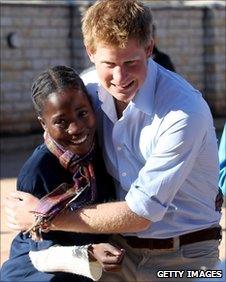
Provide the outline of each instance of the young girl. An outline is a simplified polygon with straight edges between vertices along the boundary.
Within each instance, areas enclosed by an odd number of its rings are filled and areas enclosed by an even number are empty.
[[[32,100],[40,122],[44,130],[44,143],[38,146],[22,168],[18,177],[17,189],[32,194],[40,199],[63,183],[67,183],[71,185],[86,185],[87,189],[77,198],[76,205],[72,203],[71,208],[75,209],[87,204],[108,201],[114,198],[113,187],[110,177],[106,172],[100,152],[95,141],[96,120],[83,82],[73,69],[63,66],[56,66],[40,74],[32,86]],[[91,281],[88,277],[97,280],[101,275],[100,264],[106,269],[114,270],[119,266],[122,256],[122,251],[104,242],[108,239],[107,235],[82,234],[67,232],[49,232],[42,233],[43,241],[34,241],[27,233],[19,233],[12,242],[9,260],[4,263],[1,272],[1,281]],[[46,271],[58,271],[54,273],[46,273],[36,270],[32,262],[40,269]],[[81,254],[88,253],[88,248],[91,255],[87,260]],[[87,277],[74,275],[74,273],[88,276]],[[40,267],[40,260],[45,259]],[[90,170],[94,172],[92,176],[89,174]],[[86,245],[83,247],[76,247],[76,245]],[[94,261],[98,259],[99,263]]]

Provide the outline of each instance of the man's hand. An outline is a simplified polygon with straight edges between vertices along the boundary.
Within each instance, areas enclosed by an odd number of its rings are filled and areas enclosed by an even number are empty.
[[[97,244],[92,244],[89,248],[88,250],[89,254],[91,260],[94,259],[98,261],[101,265],[104,271],[109,272],[119,271],[121,269],[121,265],[125,254],[125,250],[123,249],[119,249],[115,247],[108,243],[101,243]]]
[[[35,208],[39,201],[39,199],[28,193],[27,193],[20,191],[15,191],[17,192],[12,192],[5,200],[5,208],[7,220],[7,225],[10,229],[24,231],[28,230],[32,225],[34,222],[34,217],[32,213],[30,211],[35,209]]]

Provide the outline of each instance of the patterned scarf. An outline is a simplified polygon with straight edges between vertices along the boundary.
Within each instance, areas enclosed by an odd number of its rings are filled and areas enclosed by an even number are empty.
[[[80,157],[68,150],[66,150],[52,139],[46,131],[44,134],[45,143],[50,152],[58,158],[60,163],[64,168],[72,173],[74,182],[71,186],[67,183],[63,183],[41,199],[40,200],[35,210],[31,211],[35,216],[36,219],[34,225],[25,233],[31,232],[32,237],[36,240],[42,240],[41,231],[47,232],[50,222],[62,211],[69,206],[71,210],[75,210],[83,206],[94,202],[96,198],[96,179],[91,161],[94,155],[94,143],[86,155]]]
[[[80,199],[80,202],[77,202],[74,208],[78,208],[83,205],[91,203],[95,200],[96,196],[96,181],[93,166],[91,162],[93,158],[94,154],[94,142],[90,149],[84,156],[80,156],[75,154],[68,150],[65,150],[62,146],[58,144],[51,138],[47,132],[45,132],[44,137],[46,146],[50,151],[53,154],[58,158],[60,163],[65,169],[69,171],[73,174],[73,178],[74,184],[72,188],[77,192],[82,188],[87,187],[89,191],[84,199]],[[73,204],[69,207],[73,208]]]

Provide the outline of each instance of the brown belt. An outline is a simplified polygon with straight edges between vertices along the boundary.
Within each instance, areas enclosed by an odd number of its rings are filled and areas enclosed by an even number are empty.
[[[153,249],[169,249],[174,248],[174,238],[160,239],[154,239],[140,238],[133,236],[124,236],[123,238],[126,240],[128,245],[134,248],[147,248],[152,250]],[[180,246],[197,242],[209,240],[220,240],[222,237],[221,231],[221,227],[214,227],[216,228],[211,228],[198,231],[182,235],[178,237],[179,239],[179,246]]]

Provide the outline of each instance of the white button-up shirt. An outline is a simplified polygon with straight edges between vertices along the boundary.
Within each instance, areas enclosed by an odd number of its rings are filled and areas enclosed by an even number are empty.
[[[91,96],[98,121],[98,131],[108,171],[115,180],[118,198],[120,200],[125,200],[133,212],[153,222],[149,229],[132,235],[151,238],[164,238],[171,237],[217,225],[220,219],[220,213],[215,210],[215,199],[218,192],[217,184],[219,172],[217,149],[217,142],[211,114],[207,104],[202,97],[200,93],[180,76],[163,68],[150,59],[148,65],[148,75],[143,85],[133,100],[128,105],[120,119],[117,118],[114,102],[112,96],[98,84],[98,80],[95,69],[82,76]]]

